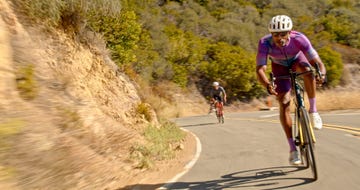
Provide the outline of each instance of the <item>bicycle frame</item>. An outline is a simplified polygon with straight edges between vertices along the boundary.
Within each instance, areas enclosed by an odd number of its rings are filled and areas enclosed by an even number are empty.
[[[224,123],[223,111],[223,107],[222,103],[216,100],[213,102],[214,107],[216,111],[216,116],[218,120],[219,123]]]
[[[298,128],[300,140],[300,144],[303,145],[305,144],[303,132],[301,127],[297,127],[300,125],[298,119],[300,116],[299,110],[301,109],[305,109],[304,93],[304,89],[303,87],[298,80],[298,77],[302,75],[308,74],[312,74],[315,72],[312,70],[308,70],[303,72],[299,72],[293,71],[290,67],[289,71],[289,75],[281,76],[277,76],[276,79],[290,79],[291,83],[292,93],[294,101],[295,107],[295,112],[294,121],[297,128]],[[314,133],[312,127],[309,127],[310,132],[312,139],[312,140],[315,144],[316,141]],[[272,74],[273,73],[270,73],[270,78],[273,83],[275,78],[274,78]]]
[[[299,76],[307,74],[314,74],[314,71],[311,69],[303,72],[299,72],[293,71],[289,66],[289,75],[285,76],[279,76],[274,78],[272,74],[270,75],[272,84],[274,87],[274,79],[290,79],[291,82],[292,94],[294,98],[295,110],[294,122],[295,124],[292,128],[292,136],[293,134],[295,144],[300,148],[301,155],[303,158],[303,163],[307,169],[310,165],[313,172],[313,177],[315,181],[318,177],[317,175],[317,171],[314,150],[314,144],[316,141],[314,133],[313,128],[311,124],[308,112],[305,107],[304,96],[304,89],[302,85],[298,80]],[[321,77],[321,73],[317,64],[315,64],[316,71]]]
[[[290,68],[289,74],[290,72],[290,77],[292,85],[292,91],[294,95],[295,113],[295,124],[298,126],[300,125],[298,119],[300,116],[299,110],[301,109],[305,109],[304,93],[304,89],[302,85],[299,82],[297,78],[302,75],[313,73],[313,72],[314,71],[310,70],[303,72],[298,73],[293,71]],[[304,135],[303,136],[304,132],[303,129],[300,127],[297,127],[298,131],[299,131],[300,143],[302,146],[305,144]],[[311,138],[314,144],[316,141],[316,139],[313,131],[313,127],[311,125],[309,128],[310,135],[311,133]]]

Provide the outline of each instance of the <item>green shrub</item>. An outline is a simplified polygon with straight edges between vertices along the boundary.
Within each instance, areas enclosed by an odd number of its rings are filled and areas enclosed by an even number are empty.
[[[154,126],[149,126],[145,128],[144,132],[144,136],[147,141],[147,144],[141,144],[143,145],[138,144],[134,145],[131,149],[130,158],[138,162],[138,168],[152,168],[154,161],[158,161],[173,158],[176,150],[176,145],[181,143],[181,142],[185,137],[186,133],[173,123],[168,121],[162,123],[160,127],[158,128]]]
[[[173,25],[169,26],[165,27],[164,32],[169,38],[168,46],[168,50],[166,53],[166,60],[170,63],[172,63],[171,67],[173,76],[171,77],[172,81],[182,87],[186,87],[188,82],[188,77],[196,72],[198,67],[198,63],[202,61],[206,53],[206,49],[209,43],[205,40],[195,36],[192,32],[185,32]]]
[[[112,56],[115,61],[122,70],[123,70],[132,63],[136,61],[136,56],[134,51],[137,49],[137,43],[139,42],[141,34],[141,26],[137,21],[137,17],[133,11],[124,11],[119,14],[121,15],[109,16],[105,16],[96,14],[96,12],[92,12],[89,16],[89,26],[95,31],[99,33],[103,34],[104,38],[107,42],[107,46],[112,52]]]
[[[206,77],[213,81],[220,81],[226,89],[229,99],[237,99],[235,98],[244,99],[249,98],[248,93],[253,91],[257,84],[255,72],[255,55],[237,46],[232,46],[226,43],[221,42],[216,44],[215,44],[209,49],[208,53],[209,59],[207,62],[203,62],[201,70]]]
[[[80,131],[81,127],[83,124],[81,120],[81,116],[77,113],[77,111],[69,107],[65,107],[60,106],[56,107],[56,108],[58,112],[58,116],[62,119],[60,120],[59,120],[58,124],[62,130],[73,130]]]
[[[173,73],[172,81],[181,87],[186,87],[188,82],[188,76],[189,74],[185,66],[173,64],[173,68],[172,66],[173,71],[174,75]]]
[[[326,67],[327,72],[328,84],[331,87],[337,86],[340,82],[342,73],[343,73],[343,65],[341,57],[341,55],[337,52],[333,50],[328,46],[326,46],[318,50],[318,52],[322,60]]]
[[[4,122],[0,123],[0,151],[3,151],[9,148],[10,145],[8,144],[7,140],[11,137],[21,132],[21,131],[25,125],[25,123],[23,120],[15,118],[11,118],[13,119],[9,119],[6,121],[2,121]]]
[[[149,105],[145,103],[141,103],[137,105],[136,111],[137,113],[144,116],[144,118],[148,121],[152,121],[153,118],[152,118],[150,105]]]
[[[29,64],[29,65],[21,67],[20,67],[16,73],[16,82],[17,88],[21,97],[26,100],[30,100],[35,98],[37,94],[37,85],[34,74],[34,66],[31,64]]]

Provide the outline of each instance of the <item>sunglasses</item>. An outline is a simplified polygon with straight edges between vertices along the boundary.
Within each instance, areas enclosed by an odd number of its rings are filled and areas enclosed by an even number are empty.
[[[273,37],[280,37],[278,36],[283,37],[284,37],[288,35],[289,32],[273,32],[271,33]]]

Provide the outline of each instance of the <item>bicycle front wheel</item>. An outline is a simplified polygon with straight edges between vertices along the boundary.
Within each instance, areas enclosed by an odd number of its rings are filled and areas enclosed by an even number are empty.
[[[300,108],[300,119],[301,127],[303,132],[304,144],[304,152],[306,160],[307,163],[304,165],[310,165],[310,166],[312,170],[314,180],[317,180],[318,176],[317,171],[315,158],[314,147],[315,149],[313,138],[312,140],[312,136],[310,128],[311,127],[310,122],[309,115],[305,108]]]

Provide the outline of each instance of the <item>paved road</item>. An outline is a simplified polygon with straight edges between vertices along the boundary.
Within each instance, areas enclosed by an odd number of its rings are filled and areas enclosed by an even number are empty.
[[[227,189],[261,189],[265,190],[276,189],[285,189],[338,190],[360,190],[360,184],[360,110],[351,111],[344,111],[321,113],[326,128],[316,132],[317,139],[316,152],[319,175],[319,179],[314,182],[310,180],[311,174],[310,169],[305,170],[300,167],[296,167],[288,165],[288,147],[285,136],[278,121],[278,111],[263,111],[247,113],[230,113],[226,115],[225,124],[217,124],[215,115],[208,115],[175,119],[179,125],[195,134],[200,139],[202,151],[198,160],[192,168],[168,189],[214,190]]]

